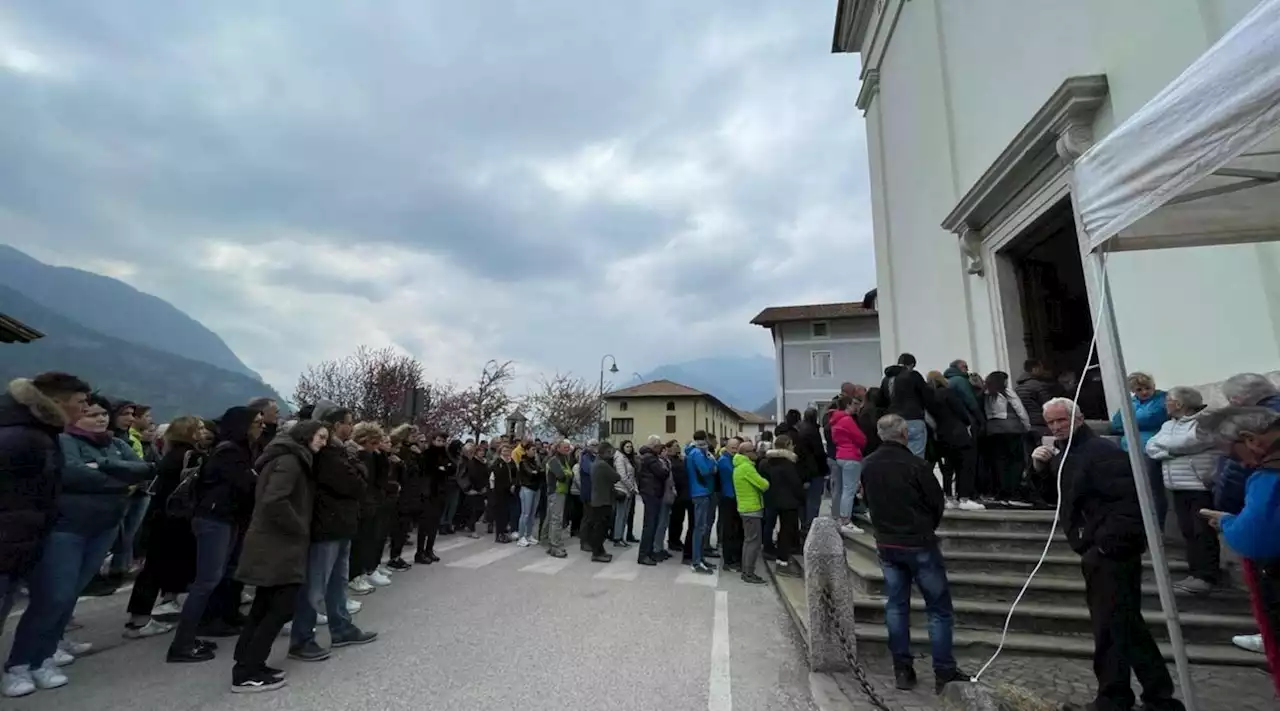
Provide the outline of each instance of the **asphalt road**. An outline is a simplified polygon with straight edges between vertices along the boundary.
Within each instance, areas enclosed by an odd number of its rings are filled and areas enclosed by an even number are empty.
[[[610,565],[592,563],[573,541],[569,559],[551,559],[543,551],[454,536],[441,538],[437,551],[443,561],[395,575],[393,585],[361,599],[366,603],[356,622],[381,634],[373,645],[338,650],[327,662],[307,663],[285,659],[286,639],[279,639],[271,662],[289,672],[289,687],[256,696],[229,693],[232,639],[222,640],[219,659],[199,665],[169,665],[162,662],[169,636],[129,642],[121,638],[128,592],[80,602],[76,620],[85,627],[68,636],[102,647],[65,670],[72,681],[65,687],[3,702],[3,708],[68,711],[225,709],[393,709],[561,711],[568,708],[607,708],[617,711],[751,711],[812,709],[801,648],[772,586],[747,586],[734,575],[699,576],[673,561],[652,568],[636,565],[634,548],[618,554]],[[10,633],[0,642],[8,652]]]

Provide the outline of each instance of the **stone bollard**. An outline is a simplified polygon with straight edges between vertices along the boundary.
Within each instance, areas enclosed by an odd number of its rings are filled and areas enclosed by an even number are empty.
[[[856,655],[856,640],[854,634],[853,584],[847,563],[844,542],[835,519],[823,516],[813,520],[804,548],[806,597],[808,605],[808,657],[811,671],[823,673],[853,672]]]

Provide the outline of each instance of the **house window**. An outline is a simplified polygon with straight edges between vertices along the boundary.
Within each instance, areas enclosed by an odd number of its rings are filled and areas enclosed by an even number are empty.
[[[668,401],[666,404],[666,411],[676,411],[676,405],[674,401]]]
[[[612,418],[610,430],[612,434],[619,435],[634,435],[634,418]]]
[[[825,321],[815,321],[811,323],[811,337],[815,339],[824,339],[829,338],[829,323]]]
[[[677,432],[677,417],[674,415],[668,415],[666,418],[666,434],[673,434]]]
[[[619,405],[619,410],[624,412],[628,410],[628,404],[626,401],[622,401]]]
[[[819,379],[832,378],[834,374],[833,370],[832,351],[811,351],[811,374],[814,379]]]

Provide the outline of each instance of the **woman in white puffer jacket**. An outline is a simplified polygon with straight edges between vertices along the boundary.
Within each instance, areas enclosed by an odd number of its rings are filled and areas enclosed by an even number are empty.
[[[1218,582],[1220,573],[1220,548],[1217,534],[1198,513],[1201,509],[1213,509],[1212,478],[1217,466],[1219,455],[1212,441],[1197,432],[1197,416],[1205,408],[1200,392],[1191,387],[1175,387],[1168,391],[1165,406],[1170,417],[1146,445],[1147,456],[1161,463],[1165,489],[1171,493],[1180,530],[1186,542],[1190,576],[1174,585],[1177,590],[1185,594],[1208,594]]]

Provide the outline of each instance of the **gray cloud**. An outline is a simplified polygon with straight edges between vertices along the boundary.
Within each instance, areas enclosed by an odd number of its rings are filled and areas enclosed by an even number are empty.
[[[627,333],[625,315],[641,306],[685,319],[757,300],[781,302],[825,279],[832,299],[853,298],[872,285],[865,152],[853,103],[856,67],[826,52],[833,12],[776,0],[694,3],[664,0],[630,5],[580,2],[424,3],[415,1],[296,3],[134,3],[133,10],[62,0],[21,0],[0,10],[0,50],[8,43],[41,58],[48,71],[0,70],[6,129],[0,133],[0,209],[30,229],[5,238],[20,247],[56,243],[59,252],[115,259],[145,253],[178,262],[210,238],[253,246],[269,234],[355,253],[380,246],[438,257],[484,292],[482,323],[528,305],[521,295],[546,295],[539,306],[556,312],[622,318],[616,337],[649,364],[705,354],[666,351]],[[299,297],[337,291],[378,304],[392,299],[408,285],[404,277],[307,275],[296,265],[258,269],[259,278],[298,285]],[[182,309],[209,316],[218,302],[189,303],[190,294],[217,294],[217,283],[191,288],[193,280],[218,278],[194,266],[180,281],[154,274],[143,281]],[[556,357],[534,328],[484,329],[494,350],[547,363]],[[633,259],[650,291],[636,304],[601,275]],[[716,333],[751,334],[745,324],[717,324],[689,348],[715,347]],[[578,159],[603,145],[617,148],[616,160],[597,170]],[[701,235],[710,214],[732,226],[724,234]],[[575,191],[548,181],[547,166],[558,166]],[[251,363],[260,357],[247,334],[240,354]],[[470,313],[448,319],[458,329],[477,317]],[[591,290],[601,303],[577,304]]]

